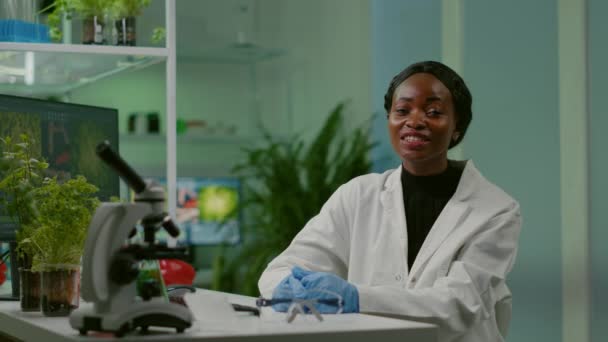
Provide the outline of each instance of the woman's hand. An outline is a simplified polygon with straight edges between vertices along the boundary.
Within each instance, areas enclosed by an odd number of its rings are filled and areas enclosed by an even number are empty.
[[[343,312],[346,313],[359,312],[359,297],[357,288],[352,284],[333,274],[324,272],[313,272],[302,269],[297,266],[293,268],[291,277],[298,281],[304,289],[310,293],[315,293],[309,291],[315,290],[329,291],[340,295],[344,301]],[[313,298],[304,298],[305,299],[315,299]]]

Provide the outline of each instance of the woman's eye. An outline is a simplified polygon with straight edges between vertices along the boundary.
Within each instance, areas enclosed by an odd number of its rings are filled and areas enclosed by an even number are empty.
[[[433,109],[427,111],[427,115],[432,116],[436,116],[441,114],[441,112],[437,110]]]
[[[399,108],[395,110],[395,114],[396,113],[399,115],[407,115],[409,113],[409,109],[401,108]]]

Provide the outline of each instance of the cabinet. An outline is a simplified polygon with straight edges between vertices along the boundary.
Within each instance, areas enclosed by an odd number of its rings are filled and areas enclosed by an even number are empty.
[[[115,74],[160,63],[165,63],[166,113],[166,172],[168,191],[167,195],[169,212],[174,216],[176,205],[176,57],[175,15],[176,11],[175,0],[165,0],[165,12],[166,44],[164,48],[85,45],[69,44],[44,44],[0,42],[0,93],[27,96],[39,96],[58,95]],[[97,103],[101,106],[108,105],[103,103]]]

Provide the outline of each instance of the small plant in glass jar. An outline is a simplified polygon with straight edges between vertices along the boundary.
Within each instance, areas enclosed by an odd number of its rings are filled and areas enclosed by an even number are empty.
[[[116,15],[115,26],[117,37],[116,45],[136,46],[136,17],[141,15],[142,12],[145,7],[149,6],[151,0],[117,0],[114,2],[113,13]]]
[[[79,305],[80,271],[80,263],[84,248],[88,227],[94,213],[100,202],[95,194],[99,189],[94,185],[89,183],[84,176],[79,176],[60,183],[54,178],[46,178],[42,186],[34,190],[34,196],[37,204],[38,212],[36,223],[37,228],[28,241],[37,251],[32,262],[32,269],[41,272],[41,308],[44,315],[51,316],[66,316]]]
[[[16,263],[19,271],[21,307],[23,311],[39,311],[40,275],[32,269],[32,263],[37,251],[28,241],[36,230],[36,217],[38,213],[34,196],[34,190],[43,184],[42,174],[49,164],[39,158],[40,154],[40,144],[30,139],[28,135],[22,134],[17,138],[9,136],[0,139],[0,211],[4,215],[8,215],[17,227],[16,236],[18,259],[10,261]]]

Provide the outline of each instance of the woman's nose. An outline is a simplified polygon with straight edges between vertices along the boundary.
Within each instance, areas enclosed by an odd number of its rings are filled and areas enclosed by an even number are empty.
[[[405,123],[409,128],[415,129],[419,129],[424,128],[426,124],[425,120],[426,118],[423,112],[419,110],[414,110],[408,116]]]

